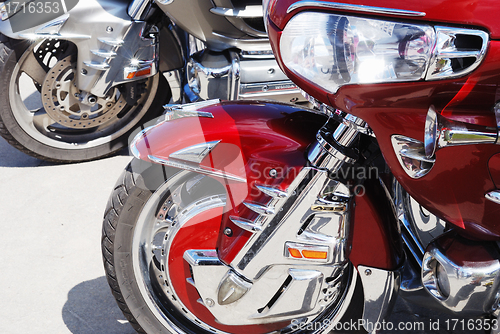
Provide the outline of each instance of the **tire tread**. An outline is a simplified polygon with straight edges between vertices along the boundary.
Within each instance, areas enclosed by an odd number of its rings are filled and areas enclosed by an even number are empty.
[[[101,242],[101,246],[104,266],[108,283],[119,308],[131,325],[137,332],[146,334],[133,315],[125,302],[125,298],[122,293],[117,280],[113,256],[114,248],[115,232],[119,217],[119,213],[122,211],[124,204],[130,193],[130,191],[135,185],[132,172],[129,165],[124,171],[119,179],[119,183],[114,189],[108,202],[103,221],[103,225]]]

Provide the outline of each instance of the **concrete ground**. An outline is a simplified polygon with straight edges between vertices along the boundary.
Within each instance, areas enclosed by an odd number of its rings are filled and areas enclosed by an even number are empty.
[[[70,165],[58,165],[50,164],[28,156],[11,147],[0,137],[0,334],[66,333],[83,334],[91,333],[122,334],[135,333],[124,317],[114,301],[105,278],[101,259],[100,244],[102,217],[108,197],[119,175],[131,157],[120,155],[95,162]]]
[[[125,319],[115,302],[107,284],[102,264],[100,246],[102,217],[108,197],[119,175],[130,159],[127,153],[95,162],[69,165],[50,164],[28,156],[11,147],[0,137],[0,334],[62,334],[66,333],[81,334],[131,334],[135,332]],[[469,333],[468,329],[459,331],[461,324],[453,331],[445,321],[454,318],[422,307],[416,307],[399,299],[390,320],[397,327],[399,323],[424,322],[424,330],[392,330],[383,333]]]

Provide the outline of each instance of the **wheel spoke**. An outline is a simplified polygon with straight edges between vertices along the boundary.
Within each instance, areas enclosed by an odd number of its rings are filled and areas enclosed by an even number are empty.
[[[44,81],[45,77],[47,73],[37,60],[34,55],[29,55],[23,63],[21,71],[27,74],[32,80],[40,85],[42,85]]]
[[[48,129],[52,124],[57,123],[46,113],[45,109],[42,108],[40,109],[34,113],[32,121],[34,126],[38,129],[41,130],[49,131]]]
[[[157,220],[157,221],[153,228],[152,235],[153,236],[161,232],[165,232],[171,227],[172,221],[168,219],[166,220]]]
[[[90,115],[92,113],[91,106],[85,104],[80,102],[79,104],[80,108],[80,111],[81,115],[85,114]]]

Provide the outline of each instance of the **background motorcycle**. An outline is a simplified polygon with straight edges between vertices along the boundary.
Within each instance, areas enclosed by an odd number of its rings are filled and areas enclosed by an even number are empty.
[[[130,148],[136,158],[126,169],[110,199],[104,220],[102,246],[108,281],[120,306],[138,332],[203,333],[323,333],[335,329],[376,330],[388,314],[398,293],[408,299],[470,319],[468,329],[498,330],[498,306],[500,298],[500,265],[498,212],[500,201],[498,165],[499,75],[500,26],[493,13],[498,12],[498,2],[486,1],[477,3],[440,1],[411,3],[380,0],[377,7],[327,1],[271,0],[263,6],[268,13],[268,34],[281,68],[303,90],[320,112],[277,103],[244,102],[222,103],[215,101],[169,109],[159,123],[137,135]],[[341,317],[361,317],[354,327]]]
[[[238,2],[220,1],[215,3],[193,0],[189,2],[136,0],[132,1],[107,0],[61,1],[30,0],[18,2],[10,1],[0,4],[1,15],[0,30],[0,71],[2,79],[0,94],[0,133],[9,143],[27,154],[50,161],[69,162],[91,160],[112,154],[123,147],[134,128],[160,115],[163,110],[161,106],[173,99],[173,103],[212,98],[234,99],[265,98],[295,102],[303,99],[295,86],[288,80],[275,62],[263,25],[261,3],[253,1]]]

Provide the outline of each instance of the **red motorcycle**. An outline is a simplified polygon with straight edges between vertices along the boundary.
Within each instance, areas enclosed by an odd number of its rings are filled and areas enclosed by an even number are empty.
[[[300,87],[316,108],[312,109],[277,103],[208,101],[184,106],[168,106],[162,120],[138,133],[130,147],[135,158],[124,172],[110,199],[104,222],[102,245],[108,280],[118,304],[138,332],[156,333],[325,333],[333,329],[375,332],[389,315],[397,295],[471,319],[475,328],[497,332],[500,295],[500,148],[498,143],[500,120],[500,3],[490,0],[477,2],[437,0],[423,2],[380,0],[373,6],[361,5],[362,1],[339,2],[298,0],[267,0],[264,5],[268,35],[281,68]]]

